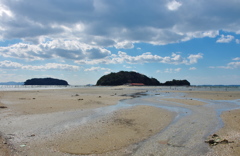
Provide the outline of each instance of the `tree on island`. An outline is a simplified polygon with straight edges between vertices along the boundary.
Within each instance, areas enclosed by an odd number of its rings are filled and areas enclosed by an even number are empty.
[[[24,85],[69,85],[67,81],[58,79],[50,78],[32,78],[34,79],[29,79],[24,82]]]
[[[125,71],[121,71],[117,73],[111,73],[107,75],[102,76],[99,80],[98,80],[96,85],[109,86],[122,85],[132,83],[143,83],[145,85],[160,85],[160,83],[157,79],[153,78],[150,78],[142,74],[136,72],[130,71],[131,72]]]
[[[162,85],[169,86],[190,86],[190,82],[189,82],[186,80],[177,80],[173,79],[172,81],[167,81]]]
[[[139,83],[150,86],[190,86],[190,83],[186,80],[177,80],[173,79],[172,81],[168,81],[164,83],[160,83],[157,79],[153,78],[150,78],[142,74],[136,72],[130,71],[131,72],[125,71],[121,71],[117,73],[111,73],[103,76],[97,81],[96,85],[107,86],[112,86],[129,84],[134,83]]]

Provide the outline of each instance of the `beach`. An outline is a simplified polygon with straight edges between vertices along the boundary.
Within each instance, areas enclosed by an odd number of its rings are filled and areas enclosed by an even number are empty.
[[[0,92],[0,127],[1,137],[0,153],[7,156],[12,155],[22,156],[29,155],[48,155],[52,156],[65,155],[153,155],[197,155],[221,155],[225,150],[225,155],[239,155],[239,127],[239,115],[240,91],[212,90],[207,89],[203,90],[184,88],[179,90],[163,87],[139,87],[118,86],[114,87],[91,87],[56,89],[46,89],[3,91]],[[235,143],[224,144],[220,144],[213,147],[204,142],[209,136],[216,133],[223,138]]]

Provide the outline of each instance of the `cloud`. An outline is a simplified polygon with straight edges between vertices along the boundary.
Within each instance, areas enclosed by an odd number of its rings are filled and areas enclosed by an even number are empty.
[[[91,46],[95,46],[98,48],[108,47],[127,48],[132,48],[134,43],[142,42],[147,43],[161,45],[172,43],[176,43],[189,40],[194,38],[211,37],[215,37],[220,30],[238,33],[240,31],[239,27],[240,23],[238,15],[240,14],[240,2],[235,0],[217,0],[205,0],[197,1],[189,0],[183,1],[171,0],[153,0],[150,4],[148,0],[142,0],[140,4],[138,0],[123,0],[119,1],[105,0],[83,0],[79,1],[73,0],[63,1],[51,0],[42,0],[38,2],[30,0],[1,0],[0,5],[1,10],[0,15],[0,32],[2,40],[9,40],[19,38],[28,43],[28,45],[35,44],[43,44],[40,38],[49,38],[53,40],[61,39],[75,41]],[[219,42],[223,42],[226,38],[220,39]]]
[[[135,67],[124,65],[123,66],[123,67],[129,69],[133,68]]]
[[[171,69],[173,68],[167,68],[165,71],[165,73],[176,73],[181,71],[181,68]]]
[[[239,44],[240,44],[240,40],[238,39],[236,39],[236,43]]]
[[[101,71],[105,71],[109,72],[112,70],[108,68],[96,67],[90,67],[92,68],[88,68],[83,71],[87,71],[94,72]]]
[[[190,67],[189,70],[196,70],[198,68],[194,67]]]
[[[229,62],[231,63],[229,63],[225,66],[210,66],[209,68],[215,69],[215,68],[230,69],[236,69],[240,68],[240,62],[238,62],[236,61],[239,61],[240,59],[239,57],[232,59],[237,62]]]
[[[61,70],[72,71],[76,71],[80,69],[80,68],[81,67],[72,65],[64,64],[52,63],[48,63],[44,65],[37,66],[29,65],[24,65],[19,63],[6,60],[5,61],[1,61],[0,64],[0,68],[3,69],[15,69],[32,70],[36,70],[34,71],[41,70]]]
[[[118,49],[130,49],[134,48],[134,47],[133,43],[126,41],[122,41],[124,42],[119,42],[114,46]]]
[[[172,11],[178,10],[178,9],[182,4],[179,2],[175,0],[172,1],[168,3],[167,4],[167,8]]]
[[[170,68],[166,68],[168,69],[163,70],[165,71],[157,70],[156,73],[177,73],[181,71],[183,69],[179,68],[174,68],[176,69]]]
[[[194,64],[198,62],[198,60],[203,58],[203,54],[201,53],[199,53],[195,55],[193,54],[192,54],[188,57],[189,61],[189,64]]]
[[[237,57],[232,60],[236,61],[239,61],[240,59],[240,57]]]
[[[106,49],[99,47],[88,45],[75,40],[63,40],[59,39],[57,40],[53,40],[39,44],[35,45],[33,44],[23,43],[19,43],[5,47],[0,47],[0,55],[4,56],[5,57],[9,57],[21,59],[34,60],[40,60],[54,58],[60,58],[73,60],[90,59],[97,59],[102,58],[108,56],[111,52]]]
[[[6,6],[0,3],[0,17],[8,16],[9,17],[13,17],[13,13],[10,11],[12,10],[8,10],[10,9]]]
[[[224,36],[226,35],[221,35],[221,37],[215,42],[220,43],[227,43],[231,42],[234,38],[234,36],[230,35]]]
[[[225,69],[237,69],[237,68],[240,68],[240,62],[230,62],[230,63],[228,63],[228,65],[225,67]],[[224,67],[223,68],[224,68]]]
[[[47,63],[47,64],[39,66],[27,65],[22,66],[22,69],[31,70],[58,70],[73,71],[77,71],[81,68],[78,66],[71,65],[65,64],[51,63]]]
[[[105,57],[105,58],[93,60],[83,60],[75,61],[75,63],[82,64],[120,64],[124,63],[133,64],[155,63],[173,64],[177,65],[182,64],[188,65],[197,63],[199,59],[202,59],[203,57],[201,53],[194,55],[196,54],[192,54],[188,56],[190,57],[185,58],[178,54],[174,53],[173,52],[171,56],[167,56],[163,57],[158,55],[154,55],[150,52],[147,52],[140,55],[135,56],[131,56],[129,55],[125,52],[119,51],[117,55],[113,54],[110,56]]]
[[[5,69],[18,69],[22,68],[22,64],[15,62],[10,62],[12,61],[4,60],[6,61],[1,61],[0,64],[0,68]]]

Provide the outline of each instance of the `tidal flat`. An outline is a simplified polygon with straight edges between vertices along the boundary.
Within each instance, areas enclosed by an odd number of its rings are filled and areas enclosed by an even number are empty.
[[[102,156],[109,155],[137,155],[135,156],[144,155],[207,155],[239,155],[240,140],[239,142],[240,130],[239,120],[240,110],[240,90],[204,87],[149,87],[145,86],[139,87],[118,86],[114,87],[89,87],[54,89],[43,89],[39,88],[24,90],[0,91],[0,120],[1,144],[0,153],[7,156],[12,155],[22,156],[29,155],[69,156],[74,155],[98,155]],[[204,142],[214,133],[216,133],[221,137],[233,142],[228,144],[212,146]]]

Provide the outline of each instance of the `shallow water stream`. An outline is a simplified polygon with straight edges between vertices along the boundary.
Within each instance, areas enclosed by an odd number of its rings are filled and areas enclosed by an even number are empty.
[[[148,96],[127,100],[123,102],[131,105],[148,105],[158,107],[172,111],[177,113],[175,120],[167,127],[162,131],[156,135],[136,145],[131,147],[133,151],[132,155],[141,156],[152,155],[164,155],[169,156],[176,155],[180,156],[187,155],[204,155],[210,150],[209,145],[204,142],[208,136],[216,131],[224,125],[219,115],[224,111],[240,108],[240,100],[231,100],[225,101],[194,99],[207,103],[206,105],[201,105],[197,106],[165,101],[161,99],[168,97],[173,98],[181,98],[178,93],[166,93],[160,96],[153,96],[154,92],[149,91]]]

